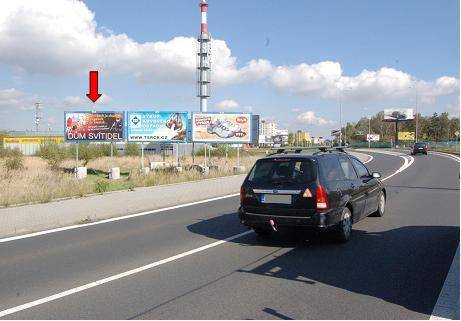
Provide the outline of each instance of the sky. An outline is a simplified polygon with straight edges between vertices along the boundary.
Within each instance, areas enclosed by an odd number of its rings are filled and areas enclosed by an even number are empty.
[[[250,111],[291,131],[306,130],[315,136],[328,136],[331,130],[339,127],[339,104],[343,110],[343,121],[354,121],[389,108],[416,108],[423,115],[446,112],[453,116],[459,116],[459,45],[459,0],[374,0],[298,1],[254,0],[243,2],[224,0],[208,0],[208,29],[212,36],[212,80],[208,111]],[[68,0],[12,0],[0,2],[0,129],[21,130],[34,129],[34,103],[39,100],[43,109],[42,129],[63,129],[63,111],[68,110],[199,110],[199,101],[196,95],[196,39],[200,30],[200,9],[196,0],[148,1]],[[86,98],[89,70],[99,70],[101,98],[94,104]]]

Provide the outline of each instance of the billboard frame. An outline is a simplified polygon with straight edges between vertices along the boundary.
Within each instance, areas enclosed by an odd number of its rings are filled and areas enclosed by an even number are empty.
[[[124,141],[128,142],[139,143],[187,143],[189,142],[188,131],[188,126],[189,112],[185,111],[143,111],[137,110],[139,111],[125,111],[126,115],[125,120],[127,121],[126,124],[125,128],[126,132]],[[150,141],[130,140],[128,138],[128,123],[129,113],[143,113],[141,112],[158,113],[185,113],[187,117],[186,120],[186,138],[187,139],[178,141],[179,140],[154,140]]]
[[[242,144],[240,145],[248,144],[252,144],[252,121],[253,113],[249,112],[191,112],[191,133],[190,142],[196,143],[215,144]],[[250,116],[249,123],[249,137],[248,141],[243,142],[239,141],[220,141],[200,140],[198,141],[194,140],[194,132],[193,130],[194,126],[193,122],[195,113],[196,115],[204,114],[247,114]]]
[[[111,143],[124,142],[126,141],[125,136],[126,138],[126,126],[125,122],[126,118],[126,112],[124,111],[95,111],[97,112],[91,111],[83,111],[79,110],[81,111],[64,111],[63,115],[64,123],[64,127],[63,131],[64,137],[64,142],[69,143],[90,142],[95,142],[102,143],[100,142]],[[121,113],[123,116],[122,128],[122,132],[123,138],[119,140],[92,140],[88,139],[70,140],[67,139],[66,125],[66,113],[76,113],[97,114],[108,114]]]

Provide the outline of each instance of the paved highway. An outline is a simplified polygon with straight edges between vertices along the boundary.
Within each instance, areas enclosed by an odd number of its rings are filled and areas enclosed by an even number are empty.
[[[298,235],[276,236],[268,240],[261,240],[239,224],[236,214],[238,197],[234,196],[214,201],[138,217],[5,242],[0,242],[0,317],[11,319],[99,319],[349,319],[426,319],[430,317],[459,242],[459,163],[447,156],[434,155],[410,157],[370,153],[374,157],[367,165],[372,171],[379,171],[386,177],[395,173],[405,162],[410,166],[384,181],[389,193],[386,217],[370,217],[354,225],[353,239],[348,244],[338,244],[320,236],[307,241]]]

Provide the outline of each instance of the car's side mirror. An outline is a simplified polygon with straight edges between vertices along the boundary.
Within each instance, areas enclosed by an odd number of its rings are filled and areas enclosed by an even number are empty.
[[[377,178],[378,180],[381,176],[381,174],[377,172],[373,172],[372,175],[373,178]]]

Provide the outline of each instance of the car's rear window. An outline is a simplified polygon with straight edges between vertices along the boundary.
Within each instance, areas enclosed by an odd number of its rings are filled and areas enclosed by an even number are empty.
[[[415,147],[422,147],[426,146],[426,143],[415,143]]]
[[[283,158],[276,158],[272,159],[265,159],[257,161],[250,173],[248,177],[248,182],[263,184],[288,184],[293,183],[297,184],[304,183],[315,180],[316,176],[315,171],[315,166],[311,160],[307,159]]]

